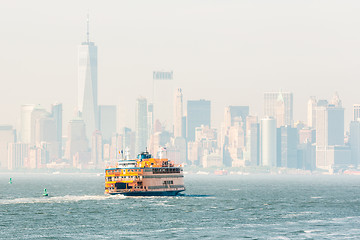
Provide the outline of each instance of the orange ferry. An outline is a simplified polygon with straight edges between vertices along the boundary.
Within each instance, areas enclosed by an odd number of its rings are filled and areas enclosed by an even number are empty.
[[[185,190],[183,169],[180,165],[176,166],[172,162],[167,159],[159,159],[153,158],[148,152],[144,152],[138,155],[138,159],[128,160],[130,159],[120,160],[115,167],[109,167],[105,169],[105,194],[121,194],[129,196],[173,196]]]

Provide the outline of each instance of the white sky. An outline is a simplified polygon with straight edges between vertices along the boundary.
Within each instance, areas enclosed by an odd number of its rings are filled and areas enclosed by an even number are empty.
[[[118,104],[121,111],[119,126],[134,126],[135,99],[139,96],[151,97],[152,70],[169,69],[174,70],[175,85],[183,88],[184,99],[207,99],[212,101],[213,126],[217,128],[223,118],[224,105],[249,105],[251,114],[263,115],[263,92],[281,90],[294,92],[294,119],[306,120],[307,97],[314,95],[320,98],[331,98],[334,91],[338,91],[345,107],[346,121],[350,121],[352,104],[360,102],[360,1],[326,0],[322,1],[256,0],[198,1],[190,0],[78,1],[23,0],[19,1],[3,1],[0,6],[0,77],[2,84],[0,90],[1,124],[16,124],[20,116],[20,105],[24,103],[38,103],[46,107],[56,101],[64,103],[64,129],[76,106],[77,92],[77,46],[85,39],[86,15],[90,11],[91,39],[98,47],[98,64],[99,104]]]

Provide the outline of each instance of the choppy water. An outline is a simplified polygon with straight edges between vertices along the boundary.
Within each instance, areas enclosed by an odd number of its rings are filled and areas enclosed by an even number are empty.
[[[118,239],[122,238],[155,239],[193,239],[197,238],[220,239],[354,239],[360,238],[360,176],[352,176],[215,176],[186,175],[185,182],[187,189],[184,196],[170,197],[140,197],[106,196],[102,193],[104,189],[103,178],[93,174],[62,174],[58,175],[46,174],[12,174],[13,184],[7,183],[11,174],[0,174],[0,239]],[[42,197],[43,188],[48,188],[49,197]]]

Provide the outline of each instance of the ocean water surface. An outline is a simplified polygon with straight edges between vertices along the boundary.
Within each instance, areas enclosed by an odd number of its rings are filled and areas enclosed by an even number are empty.
[[[104,177],[93,174],[40,174],[0,173],[0,239],[163,239],[193,239],[197,238],[214,239],[358,239],[360,235],[360,176],[343,176],[339,175],[317,176],[250,175],[246,176],[236,175],[226,176],[204,175],[185,175],[186,190],[183,195],[174,197],[129,197],[104,195]],[[48,189],[49,197],[42,197],[43,188]],[[8,183],[11,176],[14,183]]]

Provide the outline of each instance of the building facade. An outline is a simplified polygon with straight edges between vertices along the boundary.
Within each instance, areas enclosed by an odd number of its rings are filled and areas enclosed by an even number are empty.
[[[358,121],[360,117],[360,104],[354,104],[353,107],[353,121]]]
[[[274,167],[276,166],[277,156],[277,133],[276,122],[275,118],[271,117],[267,117],[261,120],[261,165],[264,166],[270,167]]]
[[[145,98],[138,98],[136,102],[136,108],[135,125],[136,139],[135,154],[138,154],[145,151],[147,147],[148,135],[147,130],[148,132],[148,125],[147,127],[148,120],[147,103],[147,99]]]
[[[275,118],[277,123],[277,127],[283,126],[290,125],[292,126],[293,122],[293,94],[290,92],[283,92],[279,91],[281,92],[268,92],[264,93],[264,115],[267,116],[273,117]]]
[[[317,127],[316,126],[316,110],[317,102],[316,97],[312,96],[311,96],[308,101],[307,116],[307,123],[308,127],[313,128]]]
[[[174,137],[182,137],[183,130],[182,122],[183,124],[183,98],[182,89],[180,88],[176,90],[174,97]]]
[[[16,141],[16,130],[10,125],[0,125],[0,169],[8,169],[8,147],[10,143],[15,143]]]
[[[111,138],[114,133],[116,133],[117,125],[117,109],[115,105],[100,105],[99,108],[99,128],[101,132],[104,143],[109,143],[111,142]]]
[[[21,118],[20,135],[19,133],[20,138],[20,142],[25,143],[30,143],[31,141],[31,114],[35,106],[34,104],[26,104],[21,106]]]
[[[195,131],[196,127],[200,127],[202,125],[211,127],[211,102],[207,100],[191,100],[187,102],[187,140],[190,141],[194,141],[195,139]]]

